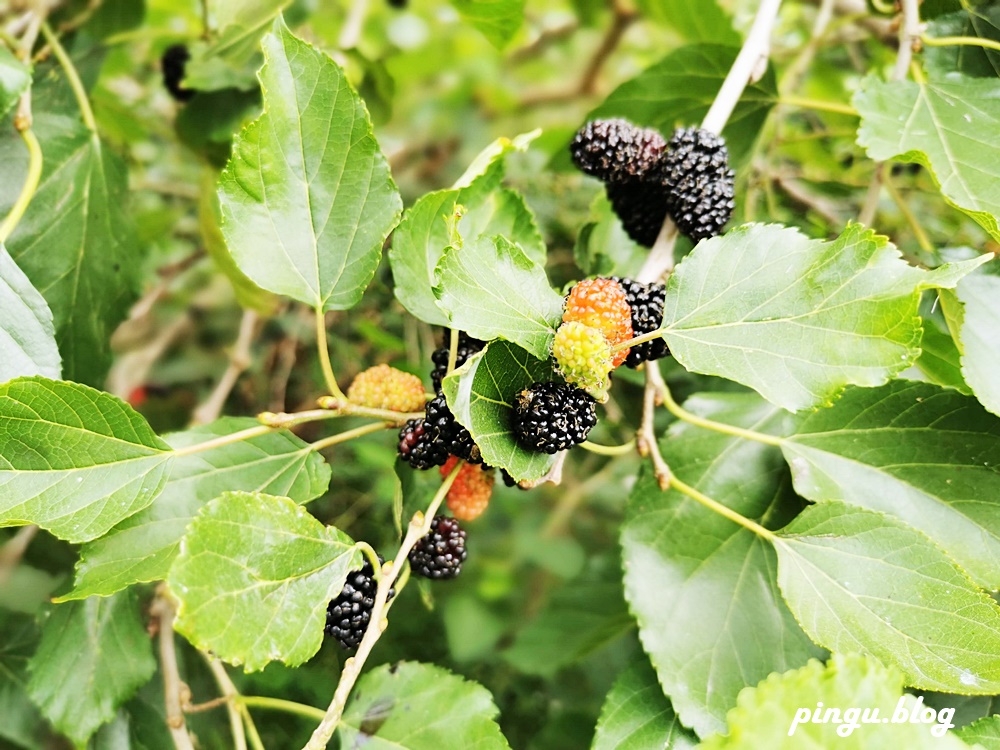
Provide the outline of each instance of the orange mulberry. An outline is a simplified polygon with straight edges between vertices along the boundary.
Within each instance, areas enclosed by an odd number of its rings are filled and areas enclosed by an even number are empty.
[[[465,521],[473,520],[482,514],[488,506],[495,479],[492,468],[465,463],[460,469],[448,492],[446,500],[449,509],[455,518]],[[441,475],[447,477],[460,459],[452,455],[440,469]]]
[[[581,281],[572,288],[566,299],[563,317],[563,322],[576,322],[600,330],[612,347],[627,341],[633,337],[632,318],[632,311],[625,291],[617,281],[605,277]],[[614,353],[612,364],[615,368],[625,361],[630,350],[626,348]]]

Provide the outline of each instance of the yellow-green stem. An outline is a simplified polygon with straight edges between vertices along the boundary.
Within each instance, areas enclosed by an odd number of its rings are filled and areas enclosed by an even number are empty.
[[[310,443],[310,447],[314,452],[341,443],[369,434],[389,428],[391,425],[381,422],[368,424]]]
[[[628,348],[642,344],[662,337],[666,329],[659,329],[654,331],[641,335],[620,343],[612,347],[613,354]]]
[[[52,48],[55,55],[67,78],[78,104],[84,124],[93,133],[97,133],[97,125],[87,92],[72,61],[56,35],[47,23],[43,23],[40,30],[48,43]]]
[[[585,441],[579,444],[581,448],[596,454],[608,456],[617,456],[627,454],[636,450],[636,441],[633,439],[624,444],[613,446],[600,445],[589,441]]]
[[[326,396],[318,399],[318,404],[324,409],[336,412],[342,416],[348,416],[367,417],[392,422],[400,423],[410,419],[424,417],[424,412],[403,412],[360,406],[338,398]]]
[[[771,542],[775,542],[775,535],[770,531],[762,526],[727,507],[696,489],[678,479],[674,474],[669,481],[671,487],[693,499],[709,509],[717,513]]]
[[[976,46],[1000,51],[1000,42],[991,39],[975,37],[963,36],[930,37],[926,35],[921,35],[921,42],[926,46]]]
[[[230,444],[247,440],[273,432],[277,428],[261,425],[209,440],[172,451],[171,455],[176,458],[186,456],[213,449]]]
[[[26,211],[38,188],[42,171],[43,157],[39,142],[30,128],[21,131],[21,136],[27,146],[29,155],[28,173],[19,196],[0,228],[0,244],[4,243],[11,235]]]
[[[677,418],[696,426],[737,437],[743,438],[769,445],[780,447],[784,442],[782,438],[730,425],[701,417],[686,410],[675,402],[667,385],[663,382],[658,389],[664,405]]]
[[[300,716],[305,718],[321,720],[326,714],[322,709],[291,701],[261,696],[245,696],[241,695],[235,697],[236,702],[248,708],[258,708],[279,711]]]
[[[446,375],[449,375],[455,369],[457,362],[457,353],[459,342],[459,331],[456,329],[451,329],[449,339],[449,351],[448,362],[446,371]]]
[[[893,182],[891,178],[887,176],[883,182],[884,186],[894,201],[913,231],[916,239],[922,250],[931,254],[935,249],[928,236],[917,218]]]
[[[329,352],[325,314],[322,309],[316,308],[315,313],[317,347],[322,371],[326,386],[332,396],[347,401],[346,397],[338,386],[331,362]]]
[[[857,117],[858,113],[856,109],[848,105],[834,102],[830,102],[788,95],[784,95],[778,101],[779,104],[814,110],[823,111]]]

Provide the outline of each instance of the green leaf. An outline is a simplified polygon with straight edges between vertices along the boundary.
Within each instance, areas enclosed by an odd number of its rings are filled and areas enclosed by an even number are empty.
[[[644,471],[629,497],[627,517],[621,533],[627,598],[639,624],[640,639],[680,720],[701,735],[723,729],[726,715],[741,690],[771,674],[804,664],[808,658],[821,654],[794,620],[782,599],[776,581],[776,556],[770,544],[676,491],[662,492],[652,472]],[[741,514],[778,525],[798,509],[780,453],[775,448],[676,422],[660,444],[664,456],[676,476]],[[788,416],[752,394],[713,394],[690,397],[684,406],[700,416],[763,432],[784,432]]]
[[[292,0],[214,0],[210,3],[216,26],[219,30],[217,37],[211,44],[191,45],[191,59],[185,67],[185,85],[197,91],[212,91],[235,86],[244,89],[253,88],[255,83],[252,73],[247,70],[247,65],[258,52],[260,39],[284,7],[290,4]]]
[[[948,203],[968,214],[996,239],[1000,239],[1000,167],[1000,146],[981,135],[1000,129],[1000,80],[972,78],[953,73],[943,80],[917,83],[908,80],[883,82],[871,77],[866,79],[854,97],[854,105],[862,117],[857,140],[872,159],[883,161],[896,158],[902,161],[918,162],[929,169]]]
[[[0,385],[0,526],[36,523],[58,537],[73,542],[85,542],[102,535],[119,522],[151,504],[166,482],[169,448],[131,407],[111,395],[77,384],[33,377],[19,378]]]
[[[29,694],[53,726],[79,744],[85,742],[99,727],[114,717],[116,709],[153,675],[156,665],[136,593],[123,592],[107,598],[94,597],[87,600],[57,606],[43,628],[41,642],[30,663]]]
[[[504,750],[509,747],[495,721],[498,711],[489,692],[477,683],[469,682],[439,667],[411,662],[400,662],[393,665],[382,665],[359,679],[338,729],[342,747],[363,747],[367,750]]]
[[[506,661],[525,674],[539,675],[551,679],[562,668],[581,661],[588,655],[632,630],[633,622],[624,602],[618,567],[593,565],[590,569],[554,592],[540,613],[519,631],[513,644],[503,654]]]
[[[288,432],[275,432],[178,458],[172,461],[167,484],[152,505],[122,522],[104,536],[85,545],[76,568],[75,588],[62,599],[82,598],[96,594],[107,595],[134,583],[164,579],[177,555],[182,537],[191,520],[206,503],[227,491],[261,492],[288,497],[299,503],[308,502],[328,490],[331,472],[329,465],[302,440]],[[252,418],[224,418],[209,424],[167,436],[166,440],[173,449],[184,448],[259,424]]]
[[[18,101],[21,96],[31,86],[31,69],[15,57],[13,53],[4,46],[0,46],[0,118],[4,117]]]
[[[1000,74],[1000,52],[979,46],[965,45],[928,46],[923,51],[924,64],[929,73],[938,77],[957,71],[969,76],[995,78]],[[947,36],[977,37],[1000,42],[1000,5],[987,3],[977,7],[971,6],[966,10],[938,17],[928,24],[927,35],[933,38]]]
[[[41,734],[43,719],[29,697],[27,690],[28,677],[27,670],[30,657],[37,647],[39,635],[35,617],[0,610],[0,738],[26,750],[33,750],[41,746]]]
[[[544,268],[526,256],[523,249],[498,235],[478,238],[473,242],[447,248],[437,268],[435,291],[442,309],[448,312],[452,328],[460,329],[477,338],[488,340],[502,338],[523,348],[539,359],[546,359],[550,353],[552,339],[562,315],[563,298],[551,288]]]
[[[323,310],[348,309],[359,301],[377,268],[384,240],[395,225],[401,210],[401,201],[387,164],[376,143],[366,107],[348,82],[342,69],[328,56],[292,35],[279,17],[262,43],[266,61],[259,74],[264,91],[264,114],[246,127],[235,139],[232,156],[219,182],[224,235],[237,265],[258,285]]]
[[[908,685],[924,689],[963,694],[991,695],[1000,692],[1000,606],[974,583],[960,567],[925,535],[892,517],[834,501],[809,507],[775,537],[780,590],[800,624],[813,640],[835,652],[865,652],[902,671]]]
[[[519,30],[524,19],[525,0],[450,0],[451,5],[458,11],[463,20],[473,26],[484,35],[495,48],[503,49]]]
[[[545,246],[533,216],[518,193],[500,188],[505,166],[505,157],[513,151],[524,151],[537,133],[533,132],[514,137],[497,139],[479,153],[452,189],[427,193],[408,209],[394,232],[388,255],[392,267],[395,296],[411,314],[430,324],[449,326],[448,316],[439,306],[433,292],[436,268],[447,247],[452,244],[454,218],[461,205],[464,214],[458,223],[458,232],[465,242],[471,242],[483,234],[502,235],[521,246],[526,255],[540,265],[545,263]]]
[[[668,139],[675,127],[696,125],[704,118],[739,52],[739,47],[714,44],[698,44],[679,48],[635,77],[618,86],[605,101],[587,116],[588,120],[607,117],[623,117],[639,125],[655,127]],[[777,89],[773,68],[769,66],[763,77],[745,90],[724,131],[733,164],[738,165],[746,158],[763,127],[764,122],[777,97]],[[689,14],[701,13],[704,3],[699,2],[697,6],[687,3]]]
[[[11,258],[0,242],[0,381],[5,381],[21,376],[39,375],[56,379],[60,378],[61,366],[59,352],[55,341],[52,314],[46,302]]]
[[[619,675],[605,700],[597,726],[591,750],[688,750],[697,746],[697,738],[691,731],[683,727],[657,681],[656,673],[644,658],[635,662]]]
[[[956,730],[955,734],[969,745],[979,745],[986,750],[1000,750],[1000,716],[989,716],[981,719],[971,724]]]
[[[325,527],[292,500],[258,493],[228,492],[208,503],[191,523],[168,575],[169,587],[180,603],[176,628],[198,648],[212,652],[226,662],[244,665],[247,672],[259,670],[275,659],[295,667],[312,657],[321,646],[327,603],[341,592],[349,570],[361,568],[362,556],[347,535],[332,527]]]
[[[72,119],[56,113],[41,112],[35,116],[34,129],[39,138],[44,156],[41,183],[25,214],[6,243],[9,254],[46,300],[53,314],[64,377],[97,386],[102,384],[111,361],[110,335],[126,315],[138,285],[139,249],[127,210],[127,174],[124,162],[93,134]],[[0,139],[0,163],[18,186],[24,179],[26,159],[20,138],[13,135]],[[0,216],[10,209],[10,204],[0,205]],[[8,196],[12,205],[15,195]]]
[[[206,252],[212,259],[218,270],[226,276],[233,288],[237,300],[242,307],[254,310],[264,315],[274,314],[280,305],[280,298],[262,289],[244,274],[236,264],[227,246],[220,226],[221,216],[218,197],[213,184],[210,188],[203,180],[198,209],[199,225]],[[214,183],[214,179],[211,172],[206,171],[206,177]]]
[[[551,381],[554,377],[551,365],[535,358],[529,353],[506,341],[493,341],[481,352],[473,356],[460,368],[443,380],[443,389],[449,406],[458,421],[469,430],[480,450],[486,464],[504,469],[519,481],[537,479],[545,475],[555,460],[554,456],[525,450],[517,441],[511,428],[512,402],[518,392],[534,383]]]
[[[938,723],[923,724],[908,721],[912,711],[927,710],[911,695],[902,695],[903,680],[898,671],[858,654],[835,654],[826,666],[814,660],[800,669],[774,675],[740,695],[739,705],[730,712],[728,736],[714,735],[699,745],[700,750],[800,750],[804,748],[836,748],[840,750],[873,750],[877,748],[905,748],[909,750],[961,750],[967,747]],[[813,723],[811,718],[817,710],[820,721]],[[868,721],[862,724],[863,711],[868,711]]]
[[[740,35],[734,30],[732,19],[720,6],[716,0],[701,0],[696,5],[688,0],[638,0],[639,10],[646,16],[676,31],[685,41],[694,43],[703,42],[739,47],[742,41]]]
[[[926,271],[907,265],[894,245],[870,230],[852,224],[832,243],[809,239],[793,229],[772,225],[748,224],[699,244],[678,266],[668,282],[664,310],[664,337],[676,359],[690,371],[725,377],[750,386],[773,403],[792,411],[828,404],[847,384],[877,386],[908,367],[919,355],[921,323],[918,313],[920,290],[932,286],[949,286],[988,258],[983,257]]]
[[[1000,277],[989,274],[974,274],[963,279],[954,291],[942,296],[942,303],[960,324],[956,335],[961,357],[962,374],[979,401],[992,413],[1000,415],[1000,382],[998,378],[1000,367]]]
[[[984,588],[1000,588],[1000,420],[989,414],[972,398],[931,384],[897,381],[876,389],[849,389],[833,407],[815,412],[801,421],[783,446],[798,494],[815,501],[840,501],[893,515],[932,538]]]
[[[943,324],[925,317],[923,321],[923,335],[921,341],[921,354],[914,364],[923,376],[914,379],[924,380],[940,385],[951,387],[963,393],[971,394],[971,390],[963,377],[961,366],[961,356],[956,343]],[[938,295],[942,300],[946,296],[953,294],[951,290],[941,290]]]

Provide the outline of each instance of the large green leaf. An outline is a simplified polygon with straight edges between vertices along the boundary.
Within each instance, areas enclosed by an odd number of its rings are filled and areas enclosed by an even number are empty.
[[[970,76],[996,78],[1000,73],[1000,51],[974,45],[927,46],[924,50],[924,60],[928,71],[939,76],[957,71]],[[937,17],[928,25],[927,34],[931,37],[956,36],[977,37],[1000,42],[1000,5],[993,3],[985,3],[977,7],[971,6],[966,10]]]
[[[640,638],[682,723],[702,735],[724,728],[726,712],[735,704],[737,693],[772,673],[798,666],[821,653],[802,631],[783,602],[777,586],[775,552],[769,543],[675,491],[663,493],[651,471],[642,474],[630,497],[622,537],[626,596],[639,623]],[[673,472],[682,480],[746,516],[779,525],[801,506],[790,492],[790,483],[779,451],[770,447],[679,423],[667,433],[660,447]],[[689,398],[684,405],[697,414],[758,431],[783,432],[787,415],[752,394],[716,394]]]
[[[973,274],[963,279],[954,291],[943,295],[942,304],[952,320],[958,323],[958,330],[954,331],[961,354],[961,369],[965,380],[981,403],[992,413],[1000,415],[1000,307],[1000,276],[989,274]]]
[[[464,21],[472,25],[484,35],[495,48],[502,49],[512,39],[523,23],[526,0],[450,0]]]
[[[597,725],[591,750],[687,750],[696,746],[698,740],[694,734],[682,726],[670,703],[664,696],[654,671],[645,659],[639,659],[619,675],[605,700]]]
[[[41,642],[30,664],[29,693],[46,717],[58,730],[78,743],[83,743],[103,724],[114,717],[116,709],[153,675],[156,666],[137,595],[132,592],[123,592],[107,598],[94,597],[87,600],[57,606],[43,628]]]
[[[520,247],[501,236],[480,236],[474,242],[448,247],[437,267],[435,292],[439,299],[441,308],[447,311],[452,327],[484,340],[502,338],[523,348],[539,359],[546,359],[550,353],[552,340],[562,315],[563,299],[550,285],[544,268],[528,257]]]
[[[62,359],[64,377],[97,386],[102,384],[111,360],[109,341],[112,331],[123,320],[137,288],[140,265],[133,227],[127,213],[127,176],[124,162],[74,118],[42,111],[35,116],[34,128],[40,140],[44,158],[40,185],[25,214],[7,241],[7,251],[51,307]],[[0,159],[6,179],[20,186],[26,170],[26,158],[21,140],[14,135],[0,137]],[[0,189],[0,216],[8,210],[16,195]]]
[[[880,750],[884,748],[905,748],[909,750],[963,750],[967,745],[946,731],[946,724],[909,722],[910,715],[915,711],[918,718],[923,707],[912,695],[903,695],[903,678],[897,670],[885,667],[873,660],[857,654],[835,654],[826,666],[814,660],[800,669],[774,675],[740,695],[739,706],[729,713],[728,736],[714,735],[698,746],[703,750],[802,750],[806,748],[836,748],[844,750]],[[815,712],[819,721],[810,721]],[[869,712],[863,724],[864,712]]]
[[[656,127],[669,139],[675,127],[698,125],[707,113],[740,48],[715,44],[699,44],[678,48],[635,77],[618,86],[605,101],[588,115],[587,120],[602,117],[623,117],[637,124]],[[724,131],[733,164],[739,164],[749,154],[778,95],[773,69],[769,67],[761,80],[746,88]],[[702,12],[702,2],[695,6],[687,2],[688,13],[695,14]]]
[[[279,17],[263,42],[266,63],[259,73],[264,92],[264,113],[237,135],[232,156],[219,182],[224,234],[234,259],[247,276],[260,286],[324,310],[346,309],[359,302],[378,265],[384,240],[395,225],[401,210],[401,199],[376,141],[366,108],[341,69],[330,57],[292,35]]]
[[[331,468],[310,446],[289,432],[275,432],[178,458],[172,461],[167,484],[152,505],[120,523],[104,536],[83,546],[76,570],[75,588],[64,599],[82,598],[96,594],[107,595],[133,583],[164,579],[178,552],[181,539],[191,520],[206,503],[227,491],[261,492],[288,497],[299,503],[305,503],[325,492],[329,485]],[[255,425],[257,421],[251,418],[224,418],[165,438],[173,449],[184,448]]]
[[[1000,587],[1000,420],[988,413],[973,398],[932,384],[898,381],[876,389],[850,388],[833,407],[815,412],[801,421],[783,446],[798,493],[814,501],[841,501],[893,515],[922,531],[946,550],[981,585],[992,590]]]
[[[151,504],[165,483],[170,447],[156,436],[140,415],[117,398],[82,385],[33,377],[19,378],[0,385],[0,526],[34,523],[71,542],[85,542],[102,535],[119,522]]]
[[[490,144],[473,160],[466,172],[451,189],[427,193],[408,209],[394,232],[388,255],[392,267],[395,296],[411,314],[428,323],[445,326],[449,325],[448,315],[439,306],[433,291],[436,268],[447,247],[453,243],[455,229],[464,242],[471,242],[483,234],[502,235],[519,245],[526,255],[540,265],[545,263],[545,247],[532,213],[517,192],[500,188],[507,154],[525,149],[537,133],[528,133],[512,138],[500,138]],[[463,214],[455,227],[454,217],[460,209]]]
[[[321,646],[327,605],[342,589],[349,570],[361,567],[362,556],[348,536],[334,528],[324,526],[291,499],[255,493],[228,492],[208,503],[189,526],[168,576],[169,587],[180,602],[176,626],[198,649],[209,650],[227,662],[244,665],[247,672],[263,669],[270,661],[279,660],[294,666],[311,658]]]
[[[932,286],[952,286],[965,274],[989,258],[984,257],[925,271],[904,263],[898,250],[883,237],[858,225],[851,225],[833,242],[812,241],[795,230],[775,225],[749,224],[701,243],[676,269],[668,282],[663,317],[664,336],[675,358],[691,371],[725,377],[752,387],[775,404],[793,411],[829,403],[848,384],[876,386],[905,369],[918,357],[921,325],[918,313],[920,290]]]
[[[381,665],[360,679],[337,730],[343,747],[363,747],[367,750],[505,750],[509,747],[496,722],[498,711],[489,692],[478,684],[464,680],[439,667],[411,662],[402,662],[392,665]]]
[[[507,470],[516,480],[537,479],[545,475],[554,462],[555,456],[529,451],[519,445],[512,430],[511,423],[513,399],[519,391],[535,383],[552,381],[554,377],[552,368],[548,361],[541,361],[519,347],[504,341],[496,341],[489,344],[484,351],[470,358],[463,366],[443,380],[443,389],[449,406],[458,421],[468,429],[481,451],[486,464]]]
[[[734,30],[732,19],[715,0],[701,0],[697,3],[692,3],[688,0],[638,0],[637,4],[644,15],[675,30],[684,40],[693,43],[702,42],[726,45],[737,47],[741,44],[741,36]]]
[[[950,557],[923,534],[893,517],[837,502],[810,506],[774,538],[778,557],[778,581],[788,605],[810,638],[836,652],[864,652],[902,670],[908,686],[962,694],[992,695],[1000,692],[1000,608]]]
[[[18,101],[21,96],[31,85],[31,75],[30,68],[15,57],[13,53],[4,46],[0,46],[0,118],[4,117]]]
[[[948,202],[968,214],[996,239],[1000,239],[1000,144],[982,135],[1000,130],[1000,79],[968,78],[956,72],[938,81],[918,83],[909,80],[885,82],[872,78],[866,79],[854,97],[854,104],[862,118],[857,140],[871,158],[882,161],[898,157],[901,161],[918,162],[929,168]]]
[[[21,376],[40,375],[50,378],[59,378],[61,371],[60,356],[55,342],[51,311],[43,298],[8,254],[2,242],[0,242],[0,381],[5,381]]]

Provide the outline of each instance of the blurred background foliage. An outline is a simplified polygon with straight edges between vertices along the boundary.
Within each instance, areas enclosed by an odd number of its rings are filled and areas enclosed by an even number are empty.
[[[757,4],[752,0],[643,0],[635,7],[595,0],[530,0],[499,47],[441,0],[370,1],[356,45],[338,54],[366,103],[406,205],[427,192],[449,186],[492,139],[543,128],[527,153],[509,157],[508,179],[535,212],[549,248],[549,276],[556,288],[587,273],[629,272],[642,262],[642,252],[625,240],[596,182],[572,170],[565,152],[570,136],[619,86],[681,100],[677,113],[699,112],[697,72],[656,79],[646,69],[672,70],[679,50],[690,45],[737,46]],[[322,390],[309,309],[259,291],[235,278],[219,233],[214,187],[235,131],[260,111],[256,53],[227,70],[197,69],[203,89],[186,105],[175,104],[161,84],[160,56],[171,44],[206,45],[204,8],[194,0],[77,0],[60,5],[52,16],[91,94],[100,133],[127,160],[131,212],[138,234],[141,294],[112,340],[116,358],[105,387],[134,405],[160,433],[184,428],[214,390],[244,324],[251,357],[223,406],[227,415],[310,408]],[[468,526],[470,556],[459,579],[400,598],[372,664],[405,659],[433,662],[484,684],[495,696],[504,733],[514,748],[557,750],[587,747],[607,688],[640,647],[622,595],[618,530],[639,457],[608,458],[574,450],[559,485],[523,491],[498,484],[489,512]],[[769,118],[757,127],[738,121],[729,137],[739,142],[737,221],[784,222],[815,238],[834,237],[858,212],[874,168],[855,144],[855,117],[779,103],[772,76]],[[15,685],[52,595],[68,589],[76,550],[42,533],[0,589],[0,746],[62,747]],[[437,472],[419,475],[395,462],[394,434],[387,432],[327,450],[334,477],[328,493],[309,506],[316,517],[388,552],[398,542],[396,498],[422,505],[438,483]],[[797,70],[817,10],[811,2],[788,2],[781,17],[772,58],[779,83],[794,77],[796,97],[846,104],[861,78],[894,58],[888,19],[841,14],[817,48],[807,72]],[[384,361],[429,380],[430,355],[443,333],[409,317],[393,298],[391,273],[385,261],[360,306],[331,316],[331,353],[342,387],[365,367]],[[982,230],[957,211],[942,211],[929,175],[918,167],[896,166],[890,176],[901,203],[884,196],[877,225],[912,258],[938,263],[922,246],[906,211],[918,215],[927,231],[959,245],[989,247]],[[240,691],[325,707],[335,686],[343,654],[329,642],[313,660],[295,671],[275,663],[258,674],[232,673]],[[159,674],[90,742],[93,747],[169,748]],[[323,49],[336,51],[351,6],[344,2],[296,0],[283,9],[290,28]],[[593,441],[619,445],[634,436],[641,406],[641,382],[637,373],[621,371]],[[313,723],[287,714],[260,713],[258,725],[266,747],[298,747],[307,739]],[[37,66],[34,110],[58,112],[76,108],[48,59]],[[181,669],[196,704],[218,693],[202,659],[179,638]],[[226,712],[218,708],[190,715],[189,726],[203,747],[229,746]],[[694,391],[739,388],[663,364],[679,401]],[[958,1],[925,2],[924,15],[959,9]]]

